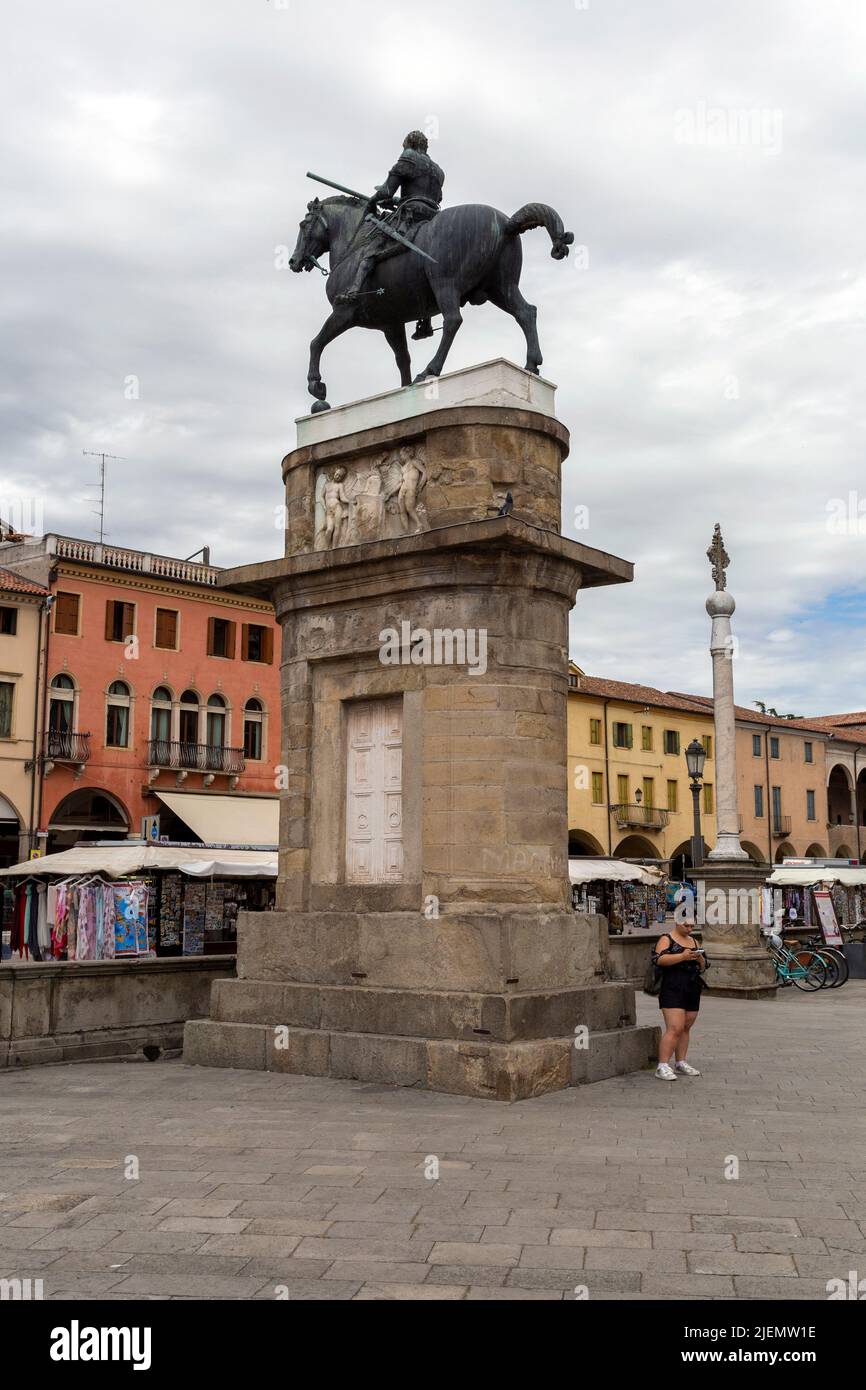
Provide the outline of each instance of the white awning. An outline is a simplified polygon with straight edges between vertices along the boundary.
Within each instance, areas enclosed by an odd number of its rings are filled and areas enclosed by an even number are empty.
[[[0,870],[0,876],[19,877],[27,875],[66,877],[101,873],[115,880],[127,878],[142,871],[154,870],[190,872],[197,876],[250,877],[275,877],[277,870],[277,852],[265,850],[220,850],[217,855],[209,855],[200,847],[176,847],[153,844],[129,845],[120,842],[116,845],[80,846],[34,860],[29,860]]]
[[[277,846],[279,841],[279,797],[258,798],[161,791],[155,793],[163,804],[188,826],[205,844],[216,845],[226,844],[235,845]]]
[[[866,864],[858,867],[848,866],[831,867],[809,866],[783,866],[776,868],[766,881],[772,885],[805,886],[822,883],[837,883],[847,886],[866,886]]]
[[[241,863],[229,861],[221,857],[217,859],[199,859],[178,866],[181,872],[187,875],[198,877],[235,877],[276,878],[278,873],[278,856],[274,852],[267,861],[263,860],[252,863]],[[264,852],[248,851],[250,855]]]
[[[12,805],[4,796],[0,795],[0,822],[7,822],[11,821],[18,825],[18,816]]]
[[[661,871],[650,866],[632,864],[622,860],[605,858],[577,857],[569,859],[569,879],[574,884],[601,881],[635,882],[647,885],[658,885],[664,880]]]

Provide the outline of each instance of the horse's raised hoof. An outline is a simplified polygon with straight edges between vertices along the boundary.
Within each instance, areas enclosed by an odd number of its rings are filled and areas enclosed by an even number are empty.
[[[310,394],[320,401],[325,399],[327,392],[326,385],[319,379],[308,379],[308,390]]]
[[[330,410],[331,406],[324,400],[318,400],[311,406],[311,414],[315,414]]]

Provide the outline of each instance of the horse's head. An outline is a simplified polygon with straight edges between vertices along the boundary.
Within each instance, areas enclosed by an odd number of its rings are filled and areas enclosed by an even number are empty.
[[[290,268],[293,272],[310,271],[314,268],[317,258],[328,249],[330,237],[328,225],[321,200],[315,197],[308,205],[308,212],[301,222],[298,240],[289,264]]]

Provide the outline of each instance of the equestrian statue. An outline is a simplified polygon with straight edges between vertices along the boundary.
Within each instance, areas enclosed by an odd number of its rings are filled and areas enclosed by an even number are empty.
[[[313,413],[329,409],[319,367],[324,347],[353,326],[382,331],[395,356],[402,386],[413,381],[405,325],[415,320],[415,341],[433,336],[432,315],[443,315],[442,336],[437,352],[415,381],[440,376],[462,319],[461,307],[491,302],[516,319],[527,341],[526,370],[538,374],[542,359],[536,328],[536,308],[525,300],[518,287],[523,258],[519,235],[542,226],[551,235],[553,259],[564,260],[574,239],[555,210],[544,203],[528,203],[510,217],[489,206],[473,204],[441,209],[444,173],[428,154],[428,140],[421,131],[413,131],[405,138],[403,151],[383,184],[369,197],[313,173],[307,176],[340,191],[340,195],[309,202],[289,268],[296,272],[318,269],[327,277],[326,293],[333,310],[311,344],[307,387],[314,398]],[[330,270],[324,270],[317,258],[329,253]]]

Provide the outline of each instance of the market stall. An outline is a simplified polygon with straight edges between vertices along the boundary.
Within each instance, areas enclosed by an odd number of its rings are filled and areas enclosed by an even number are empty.
[[[112,843],[85,845],[6,868],[0,874],[5,881],[3,932],[11,956],[39,961],[114,959],[118,957],[169,956],[226,953],[235,950],[237,914],[244,910],[268,910],[274,906],[277,851],[156,844]]]
[[[784,922],[794,927],[798,925],[817,930],[822,926],[814,894],[829,893],[837,924],[853,928],[864,923],[864,910],[866,906],[866,865],[824,865],[784,864],[774,869],[763,889],[762,918],[765,927],[779,921],[780,912]]]
[[[657,868],[616,859],[580,857],[569,859],[569,875],[572,886],[572,905],[576,911],[602,914],[608,918],[610,929],[614,934],[664,923],[666,908],[666,888],[664,874]]]

